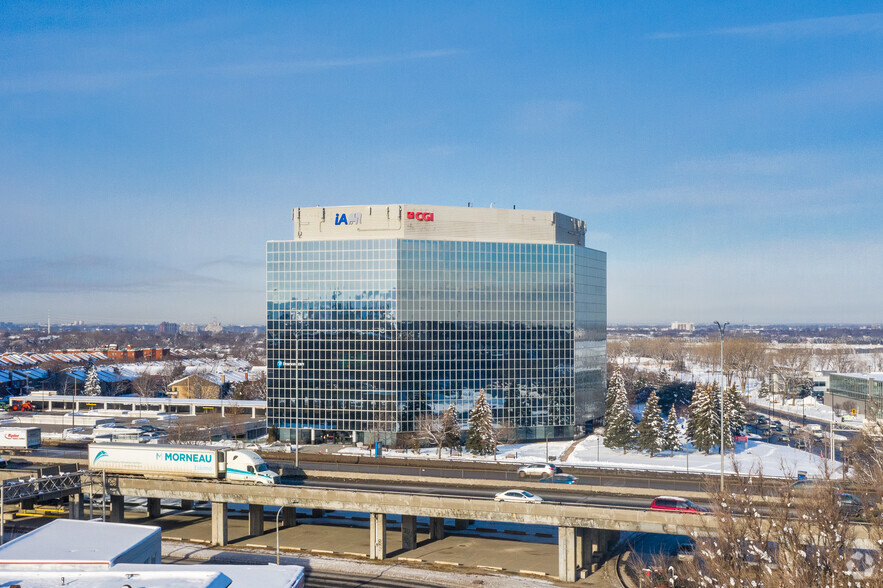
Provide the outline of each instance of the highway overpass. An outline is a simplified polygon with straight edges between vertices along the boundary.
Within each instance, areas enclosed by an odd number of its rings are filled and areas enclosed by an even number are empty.
[[[299,486],[256,486],[214,481],[155,480],[107,474],[106,489],[97,475],[92,485],[83,488],[84,492],[111,495],[111,520],[124,521],[124,496],[148,497],[148,512],[153,516],[159,516],[161,499],[180,499],[186,501],[204,501],[212,503],[212,542],[220,546],[227,543],[227,503],[248,503],[250,527],[254,536],[263,532],[264,506],[283,507],[284,524],[295,525],[294,507],[369,513],[369,558],[383,560],[386,556],[386,519],[388,515],[401,515],[402,545],[407,549],[416,547],[417,517],[428,517],[431,540],[444,537],[444,518],[558,526],[559,578],[564,581],[576,581],[580,568],[588,568],[613,546],[620,530],[684,535],[696,530],[706,531],[704,524],[709,517],[652,511],[634,507],[593,506],[577,503],[551,502],[528,504],[495,502],[489,498],[463,497],[449,494],[441,495]]]

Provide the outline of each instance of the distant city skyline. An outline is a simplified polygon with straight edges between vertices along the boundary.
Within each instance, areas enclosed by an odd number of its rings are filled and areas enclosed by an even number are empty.
[[[883,238],[883,172],[883,14],[875,2],[731,3],[713,5],[621,3],[459,3],[440,5],[401,2],[258,5],[231,2],[206,5],[120,3],[102,6],[6,2],[0,8],[0,192],[3,196],[3,257],[0,263],[0,321],[98,323],[209,323],[260,325],[265,319],[264,242],[292,236],[291,209],[299,206],[398,203],[511,207],[558,211],[587,221],[587,245],[608,253],[608,323],[665,325],[674,322],[874,324],[883,318]]]

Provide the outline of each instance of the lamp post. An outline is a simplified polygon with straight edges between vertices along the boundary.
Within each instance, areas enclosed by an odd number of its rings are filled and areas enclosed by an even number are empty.
[[[275,518],[276,534],[276,565],[280,565],[280,554],[279,531],[279,518],[285,507],[281,506],[278,510]],[[292,507],[297,504],[297,501],[292,501],[291,505]]]
[[[724,378],[724,364],[723,345],[724,331],[729,322],[725,322],[722,326],[718,320],[713,322],[718,327],[720,335],[720,348],[721,370],[720,405],[720,450],[721,460],[720,489],[722,493],[724,490],[724,414],[725,410],[724,403],[724,389],[725,385]]]

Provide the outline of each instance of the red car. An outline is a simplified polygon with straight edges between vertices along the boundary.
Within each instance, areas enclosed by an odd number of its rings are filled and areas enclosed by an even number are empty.
[[[708,509],[699,506],[687,499],[679,497],[669,496],[661,496],[654,499],[650,507],[651,510],[671,511],[688,513],[705,514],[709,512]]]

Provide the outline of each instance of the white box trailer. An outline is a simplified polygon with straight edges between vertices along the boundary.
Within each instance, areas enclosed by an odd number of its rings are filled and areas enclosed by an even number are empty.
[[[41,443],[41,429],[38,427],[0,427],[0,448],[7,449],[32,449],[40,447]]]
[[[89,444],[89,463],[91,468],[108,472],[156,477],[222,479],[260,484],[279,484],[279,475],[269,469],[261,457],[253,451],[222,448],[207,446],[179,445],[154,445],[119,443]]]

